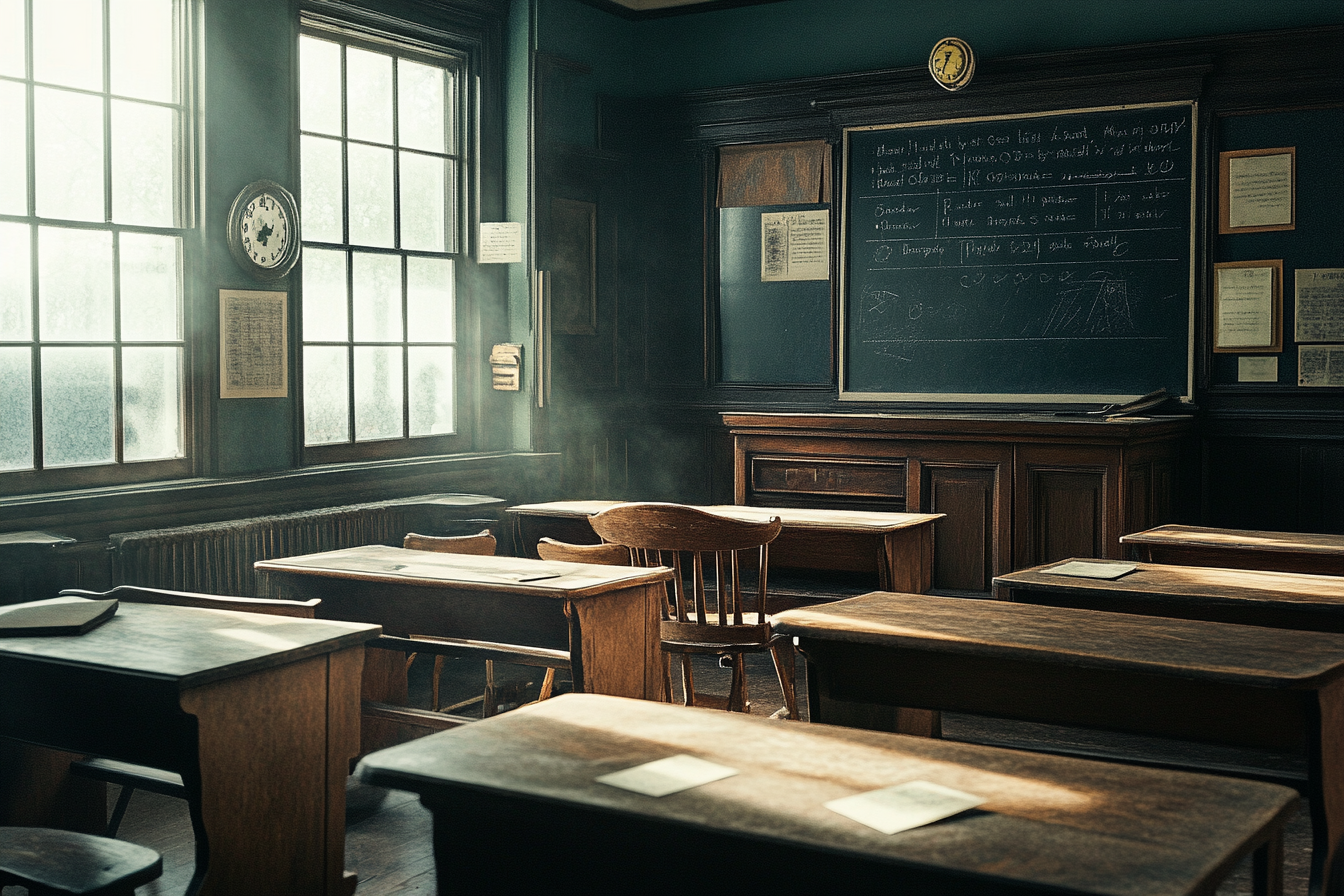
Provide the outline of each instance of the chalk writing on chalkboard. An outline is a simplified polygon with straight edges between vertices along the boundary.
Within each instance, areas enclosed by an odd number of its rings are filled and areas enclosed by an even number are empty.
[[[848,129],[845,136],[846,163],[842,398],[1009,401],[1109,400],[1164,388],[1178,396],[1190,392],[1194,105],[1183,103]]]

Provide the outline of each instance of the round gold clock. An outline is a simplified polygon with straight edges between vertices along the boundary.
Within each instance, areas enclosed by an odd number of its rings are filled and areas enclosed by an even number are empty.
[[[969,44],[960,38],[947,37],[937,42],[930,55],[928,65],[929,71],[935,82],[947,90],[952,91],[960,90],[969,84],[974,74],[975,64],[974,54]]]
[[[298,208],[292,195],[277,183],[267,180],[258,180],[244,187],[236,197],[230,209],[227,226],[227,243],[236,261],[255,279],[267,281],[285,277],[298,260],[300,247]]]

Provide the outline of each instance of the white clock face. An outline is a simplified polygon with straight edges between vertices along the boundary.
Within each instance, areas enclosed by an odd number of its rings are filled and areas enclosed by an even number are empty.
[[[241,218],[239,236],[244,252],[260,267],[273,268],[283,261],[290,239],[290,222],[281,204],[269,193],[262,193],[248,203]]]

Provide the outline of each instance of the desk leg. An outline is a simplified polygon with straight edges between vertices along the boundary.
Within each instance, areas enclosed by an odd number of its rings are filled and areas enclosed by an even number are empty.
[[[663,701],[663,664],[660,634],[661,602],[665,599],[666,587],[661,583],[625,588],[595,597],[571,602],[565,606],[570,628],[570,650],[576,691]]]
[[[1313,845],[1311,880],[1313,894],[1325,893],[1334,896],[1344,895],[1344,858],[1341,854],[1341,847],[1344,843],[1344,679],[1337,679],[1317,692],[1320,726],[1316,744],[1308,745],[1309,778],[1318,783],[1308,795],[1312,817]]]
[[[880,590],[907,593],[926,593],[932,588],[933,554],[932,523],[888,533],[883,540],[883,565],[879,572]]]
[[[184,773],[184,783],[196,792],[206,835],[207,868],[201,896],[270,892],[337,896],[350,890],[344,872],[345,786],[349,762],[358,748],[359,672],[363,649],[352,648],[185,691],[181,708],[198,718],[199,766]]]

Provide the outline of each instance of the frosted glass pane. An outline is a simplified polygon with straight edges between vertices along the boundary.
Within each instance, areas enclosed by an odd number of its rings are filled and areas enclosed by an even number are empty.
[[[349,339],[347,301],[346,255],[342,251],[305,249],[303,265],[302,322],[303,340],[308,342],[329,341],[345,342]]]
[[[299,42],[300,58],[300,129],[339,136],[341,132],[340,49],[338,44],[301,35]]]
[[[31,362],[30,348],[0,348],[0,470],[30,469],[34,466],[33,447]]]
[[[446,184],[447,208],[445,242],[447,252],[460,251],[458,233],[458,227],[460,204],[458,197],[458,164],[450,159],[446,164],[447,180]]]
[[[411,436],[434,435],[454,432],[454,349],[450,347],[410,347],[409,352],[409,427]]]
[[[445,163],[442,158],[403,152],[400,156],[400,184],[401,247],[406,249],[436,251],[445,251],[445,218],[444,209]]]
[[[347,136],[351,139],[364,140],[386,144],[392,144],[393,130],[392,57],[353,47],[346,47]]]
[[[398,62],[398,142],[401,147],[440,153],[448,151],[445,141],[445,94],[443,70],[401,58]]]
[[[33,56],[35,81],[93,90],[103,90],[102,71],[102,0],[38,0],[33,3]]]
[[[25,77],[26,71],[24,0],[0,0],[0,75]]]
[[[111,92],[118,95],[167,102],[175,101],[173,62],[175,53],[174,16],[174,0],[112,0],[110,7],[110,34]]]
[[[355,440],[360,441],[403,437],[403,382],[402,349],[398,347],[356,346],[354,350],[355,375],[354,379],[355,401]]]
[[[34,97],[35,133],[36,211],[42,217],[92,221],[104,221],[103,134],[102,100],[97,97],[50,89],[36,88]]]
[[[27,215],[27,167],[26,146],[27,134],[26,95],[22,85],[14,82],[0,82],[0,121],[5,123],[0,129],[0,214]]]
[[[353,271],[353,288],[354,340],[358,342],[400,342],[403,338],[401,295],[401,269],[399,256],[376,255],[356,252],[352,257]]]
[[[450,258],[413,258],[407,259],[407,317],[409,340],[416,342],[452,342],[454,338],[455,304],[454,262]]]
[[[25,224],[0,222],[0,341],[26,341],[32,339],[31,316],[31,296],[30,227]]]
[[[112,235],[108,232],[42,227],[38,229],[39,289],[39,337],[45,340],[110,340],[114,337],[113,320],[113,292]]]
[[[352,245],[390,247],[394,246],[393,150],[350,144],[348,150],[350,194],[349,199],[349,238]]]
[[[127,347],[122,351],[123,460],[131,461],[182,457],[181,398],[181,349],[173,347]]]
[[[42,386],[43,458],[46,467],[113,462],[114,458],[113,430],[114,426],[113,351],[110,347],[90,348],[42,348]]]
[[[346,442],[350,441],[349,426],[348,361],[347,350],[342,347],[305,346],[303,352],[305,445],[313,445]]]
[[[177,126],[177,112],[169,108],[115,100],[111,104],[112,128],[112,192],[113,220],[119,223],[169,227],[176,226],[175,184],[177,180],[174,149]]]
[[[120,263],[119,267],[121,307],[121,339],[128,341],[174,341],[182,339],[181,264],[181,238],[163,235],[124,233],[120,237],[119,247]]]
[[[304,241],[339,243],[343,242],[343,227],[344,193],[342,179],[342,145],[340,141],[303,135],[301,139],[301,184],[303,237]]]

